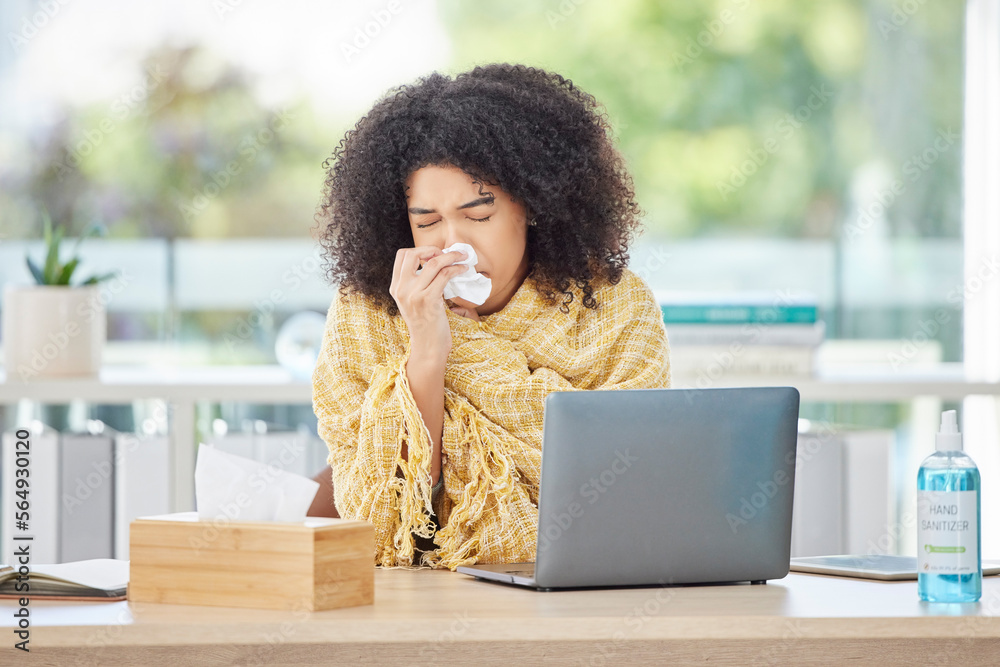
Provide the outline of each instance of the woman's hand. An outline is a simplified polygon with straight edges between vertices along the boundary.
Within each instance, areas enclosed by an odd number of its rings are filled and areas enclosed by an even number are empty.
[[[444,287],[451,278],[468,269],[465,265],[454,263],[465,258],[465,253],[456,251],[445,253],[435,246],[414,247],[397,250],[390,291],[408,327],[411,345],[410,356],[406,363],[406,374],[414,400],[431,437],[431,485],[437,480],[441,469],[441,442],[443,435],[444,411],[444,385],[445,365],[453,343],[443,295]],[[405,442],[400,448],[400,455],[404,460],[409,456]],[[421,274],[415,273],[422,263]]]
[[[450,311],[456,314],[476,321],[480,321],[480,316],[476,310],[454,304],[450,306]]]
[[[455,251],[444,253],[436,246],[419,246],[421,247],[399,249],[395,258],[392,281],[389,289],[409,330],[412,349],[419,349],[422,353],[435,355],[442,360],[446,358],[451,349],[452,342],[443,295],[444,288],[447,282],[467,269],[466,265],[454,263],[466,258],[465,252]],[[415,272],[423,265],[419,275]]]

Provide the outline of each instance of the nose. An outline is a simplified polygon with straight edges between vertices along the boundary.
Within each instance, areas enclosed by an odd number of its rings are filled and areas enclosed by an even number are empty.
[[[450,226],[444,233],[442,249],[451,247],[457,243],[466,243],[472,246],[472,242],[459,233],[455,226]]]

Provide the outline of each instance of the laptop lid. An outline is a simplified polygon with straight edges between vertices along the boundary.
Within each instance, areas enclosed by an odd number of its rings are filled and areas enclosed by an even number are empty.
[[[749,388],[612,390],[552,392],[545,399],[535,583],[542,587],[607,586],[752,581],[785,577],[789,567],[799,393],[793,387],[753,387]]]

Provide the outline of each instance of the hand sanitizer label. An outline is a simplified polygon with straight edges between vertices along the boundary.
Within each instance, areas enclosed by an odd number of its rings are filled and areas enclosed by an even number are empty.
[[[978,572],[977,491],[935,491],[921,490],[917,492],[918,510],[918,572],[928,574],[964,574]]]

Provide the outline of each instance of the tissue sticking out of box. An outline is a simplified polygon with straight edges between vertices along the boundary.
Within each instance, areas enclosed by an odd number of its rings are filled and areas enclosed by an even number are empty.
[[[198,451],[195,474],[196,505],[199,521],[226,519],[244,521],[284,521],[297,522],[303,520],[320,486],[317,482],[269,464],[223,452],[210,445],[200,443]]]

